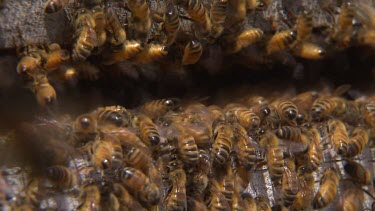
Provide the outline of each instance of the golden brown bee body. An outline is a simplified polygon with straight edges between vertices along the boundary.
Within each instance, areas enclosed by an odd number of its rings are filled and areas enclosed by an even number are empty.
[[[329,98],[319,98],[317,99],[316,99],[311,108],[311,115],[313,119],[313,120],[317,120],[325,118],[329,115],[331,114],[335,107],[336,106],[334,101],[333,101]]]
[[[371,182],[372,181],[371,172],[362,165],[354,161],[350,161],[348,160],[346,164],[344,166],[345,172],[356,182],[363,185],[369,185]]]
[[[368,132],[365,129],[358,127],[351,132],[347,155],[348,157],[352,157],[361,154],[362,151],[369,140]]]
[[[316,44],[309,42],[300,42],[293,46],[292,53],[296,56],[306,59],[314,60],[323,58],[323,57],[326,53],[326,51],[320,46]]]
[[[120,46],[125,42],[126,38],[126,33],[124,29],[122,27],[118,19],[116,14],[112,8],[108,8],[107,6],[106,15],[106,28],[105,28],[111,35],[109,38],[109,44],[110,42],[111,46],[116,47]]]
[[[321,137],[317,130],[316,131],[315,127],[311,133],[311,136],[313,136],[313,140],[312,138],[307,154],[308,152],[308,160],[309,164],[308,166],[314,171],[319,167],[323,160],[323,153],[322,149],[319,145]]]
[[[233,44],[231,44],[227,50],[226,49],[227,53],[236,53],[245,48],[257,42],[261,39],[263,35],[263,31],[261,29],[257,28],[252,28],[254,29],[249,29],[245,30],[235,37],[234,40]]]
[[[182,161],[187,164],[193,165],[197,163],[199,159],[199,154],[198,147],[195,142],[194,138],[190,135],[186,134],[183,134],[178,137],[178,151]]]
[[[345,124],[341,121],[339,120],[334,120],[332,119],[328,121],[328,131],[329,131],[332,144],[333,147],[337,153],[337,154],[342,155],[346,155],[348,150],[349,139],[347,131]]]
[[[269,102],[264,98],[260,96],[256,96],[254,97],[250,97],[250,98],[246,100],[246,104],[250,107],[250,110],[254,112],[262,121],[268,116],[270,115],[271,111],[269,107]]]
[[[260,145],[267,148],[266,152],[267,164],[269,172],[272,178],[277,181],[281,178],[282,178],[284,171],[284,158],[283,151],[280,147],[279,145],[279,141],[276,135],[270,131],[266,131],[266,133],[261,137],[260,141]]]
[[[311,36],[312,31],[313,27],[313,19],[312,14],[306,11],[302,11],[299,15],[297,19],[296,26],[297,36],[297,40],[301,41],[309,39]]]
[[[214,210],[227,211],[231,210],[231,206],[228,203],[224,195],[220,192],[216,190],[214,190],[212,194],[211,192],[211,196],[210,201],[208,205],[208,210]]]
[[[174,110],[177,106],[177,101],[174,99],[162,99],[158,100],[154,100],[147,102],[141,106],[140,111],[149,117],[154,120],[161,116],[165,114],[169,111]]]
[[[297,175],[295,170],[295,166],[294,161],[295,160],[289,159],[285,162],[286,164],[285,168],[284,166],[284,171],[282,179],[282,194],[284,202],[284,207],[288,207],[293,204],[296,198],[299,191],[299,187]]]
[[[194,211],[207,211],[207,207],[203,202],[196,200],[192,198],[188,198],[187,201],[187,205],[189,208],[189,210]]]
[[[301,129],[297,127],[285,126],[283,126],[277,130],[275,134],[281,139],[284,139],[296,142],[302,142],[302,138]]]
[[[152,121],[152,120],[147,117],[143,116],[142,115],[139,125],[140,133],[140,137],[145,144],[149,146],[155,146],[159,144],[160,140],[160,135],[158,130],[156,126]]]
[[[131,166],[137,169],[141,169],[144,173],[147,173],[152,159],[151,156],[139,148],[133,147],[125,154],[125,162]]]
[[[313,197],[314,179],[312,173],[308,172],[300,172],[299,170],[298,175],[299,181],[301,186],[301,190],[298,192],[293,204],[290,208],[292,210],[305,210],[309,207],[309,203],[305,203],[311,201]],[[306,168],[304,167],[299,167],[302,168]]]
[[[164,57],[168,53],[166,50],[165,46],[157,44],[148,44],[142,51],[133,58],[133,61],[138,64],[150,63],[150,62],[158,60]]]
[[[147,34],[151,27],[151,23],[150,10],[146,0],[132,0],[128,1],[128,6],[132,13],[132,22],[133,28],[135,32],[140,34],[141,35]]]
[[[129,209],[130,210],[134,209],[135,210],[145,210],[137,200],[133,198],[133,196],[124,188],[122,184],[116,183],[113,186],[113,192],[118,199],[120,205],[120,209],[123,210]]]
[[[98,47],[99,47],[103,46],[107,39],[107,35],[105,29],[107,23],[106,22],[106,16],[105,12],[104,5],[96,5],[92,10],[92,16],[95,22],[95,29],[97,37]]]
[[[112,146],[110,143],[110,142],[102,140],[97,140],[93,143],[91,151],[92,155],[91,155],[94,165],[100,168],[101,169],[106,169],[111,168],[112,164]]]
[[[274,102],[270,105],[271,112],[267,119],[271,121],[271,125],[272,127],[276,127],[283,123],[291,126],[295,126],[296,124],[295,118],[296,119],[298,115],[298,109],[296,105],[290,101],[286,100],[279,100]]]
[[[48,0],[46,4],[44,9],[45,13],[54,13],[59,11],[70,1],[68,0]]]
[[[362,210],[364,199],[363,191],[357,188],[351,188],[347,190],[343,193],[344,196],[341,203],[341,209],[344,211],[351,211]]]
[[[101,210],[100,203],[100,199],[101,197],[99,189],[96,185],[88,185],[82,188],[84,193],[81,196],[82,199],[83,197],[83,202],[79,206],[77,209],[77,210],[82,211],[84,210],[97,211]]]
[[[43,65],[43,67],[49,72],[58,69],[62,63],[69,60],[70,58],[68,51],[60,49],[49,53],[47,56],[46,60]]]
[[[253,112],[245,107],[235,107],[230,109],[226,112],[227,119],[234,118],[235,118],[241,126],[242,126],[247,130],[253,130],[257,129],[260,125],[261,121],[259,117]]]
[[[182,65],[188,65],[197,63],[201,56],[203,52],[203,48],[201,43],[200,42],[196,40],[193,40],[189,42],[185,47],[182,60]]]
[[[22,76],[25,77],[27,78],[25,79],[32,79],[37,70],[41,67],[41,59],[40,55],[37,55],[33,56],[25,56],[21,58],[17,65],[17,73]]]
[[[173,44],[175,40],[177,34],[180,28],[180,20],[178,14],[178,12],[173,8],[169,8],[166,12],[164,18],[164,29],[167,35],[166,47],[167,46],[169,46]]]
[[[94,139],[98,132],[97,127],[97,121],[92,115],[84,114],[79,116],[78,116],[73,124],[73,131],[76,141],[83,143],[85,143],[89,141]]]
[[[184,170],[180,167],[177,167],[170,172],[169,176],[173,182],[172,183],[172,187],[166,199],[166,206],[167,210],[185,210],[187,209],[187,205],[186,184],[186,175]]]
[[[52,166],[48,168],[47,169],[47,175],[48,179],[49,179],[55,183],[58,187],[67,189],[72,188],[76,181],[76,178],[72,171],[67,167],[58,165],[56,166]]]
[[[314,209],[320,209],[325,207],[329,205],[334,199],[337,193],[337,191],[339,183],[339,176],[335,170],[331,169],[326,169],[320,182],[320,187],[313,200],[312,204]]]
[[[188,0],[187,3],[186,8],[187,6],[187,11],[192,20],[193,20],[198,23],[201,27],[201,29],[200,31],[204,34],[209,33],[211,29],[211,21],[207,10],[201,1],[197,0]]]
[[[228,159],[233,147],[233,139],[234,137],[233,132],[229,124],[225,123],[220,123],[214,128],[214,132],[213,139],[214,137],[214,142],[212,150],[212,153],[214,157],[216,162],[220,164],[224,164]]]
[[[56,98],[57,96],[56,92],[54,88],[49,82],[47,76],[43,75],[36,75],[34,79],[34,83],[33,88],[38,104],[42,106],[46,106],[51,105],[56,102]]]
[[[256,205],[257,211],[271,211],[271,206],[269,202],[263,197],[259,197],[255,199],[256,203]]]
[[[121,180],[125,187],[135,195],[136,195],[138,199],[150,205],[156,205],[160,200],[160,191],[158,187],[153,183],[151,183],[149,178],[139,170],[130,167],[126,167],[122,170],[121,171],[120,176]]]
[[[84,27],[80,32],[80,33],[76,42],[73,49],[72,57],[74,61],[82,61],[86,60],[86,58],[90,56],[93,50],[97,45],[97,37],[95,32],[93,28],[89,27]]]
[[[211,32],[211,36],[215,37],[219,37],[222,33],[224,29],[224,25],[226,17],[226,13],[228,4],[228,0],[214,0],[211,7],[210,12],[210,17],[212,24]]]
[[[106,65],[109,65],[126,60],[128,60],[132,58],[141,52],[143,49],[140,42],[132,40],[126,40],[120,49],[113,52],[107,52],[103,53],[103,61],[102,63]]]
[[[97,109],[93,112],[96,117],[97,121],[99,125],[103,125],[110,124],[118,127],[127,126],[128,126],[128,119],[130,114],[129,113],[124,107],[120,106],[108,106],[106,107],[101,107]]]
[[[297,33],[295,31],[291,30],[287,30],[285,31],[279,32],[273,35],[273,36],[269,41],[266,48],[267,54],[272,54],[280,51],[287,48],[295,41],[297,37]]]
[[[208,106],[208,108],[210,112],[210,118],[212,121],[213,123],[216,119],[217,121],[221,120],[224,121],[225,118],[223,110],[218,106],[212,105],[210,106]]]

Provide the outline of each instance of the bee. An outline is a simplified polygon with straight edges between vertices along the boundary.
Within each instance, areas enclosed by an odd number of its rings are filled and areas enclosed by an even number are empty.
[[[118,127],[123,127],[128,126],[128,121],[130,113],[123,107],[121,106],[108,106],[106,107],[101,107],[97,109],[93,112],[96,117],[97,121],[99,125],[102,124],[108,123],[114,125]]]
[[[129,151],[126,152],[125,157],[125,162],[131,166],[137,169],[141,169],[144,173],[147,173],[152,159],[151,156],[139,148],[135,147],[132,147]]]
[[[105,12],[105,10],[104,5],[98,5],[92,8],[92,18],[94,19],[95,23],[95,29],[97,37],[97,46],[99,47],[103,46],[107,39],[107,35],[105,30],[107,23],[106,24],[107,18]],[[113,21],[112,19],[109,20]],[[111,23],[109,24],[114,24],[112,23]]]
[[[102,140],[96,140],[92,145],[91,154],[92,160],[95,165],[96,166],[102,169],[108,169],[111,167],[112,159],[112,147],[110,143],[110,142]]]
[[[111,34],[111,37],[109,37],[109,43],[114,47],[118,47],[122,45],[125,42],[126,38],[126,33],[124,29],[122,27],[118,19],[116,14],[112,8],[108,7],[106,9],[106,25],[105,29]],[[103,23],[102,21],[101,24]]]
[[[323,158],[323,154],[322,149],[319,145],[321,138],[320,134],[319,133],[315,127],[314,127],[309,130],[310,136],[312,138],[309,147],[307,154],[308,154],[308,166],[314,171],[319,167],[322,162]]]
[[[271,207],[269,202],[263,197],[259,197],[255,198],[256,203],[257,211],[271,211]]]
[[[203,52],[203,48],[201,43],[200,42],[196,40],[193,40],[189,42],[185,47],[182,60],[182,65],[188,65],[197,63],[201,56]]]
[[[215,105],[210,105],[212,106],[208,106],[208,107],[210,114],[210,119],[213,121],[211,122],[218,121],[223,121],[225,120],[225,116],[223,111],[220,107]]]
[[[348,146],[347,156],[349,157],[353,157],[360,154],[369,140],[368,132],[365,129],[358,127],[351,132],[350,139]]]
[[[284,171],[282,179],[282,194],[284,202],[284,206],[288,207],[293,204],[296,198],[299,191],[299,185],[297,175],[295,169],[295,167],[294,160],[290,159],[286,159],[285,162]]]
[[[347,174],[356,182],[363,185],[368,185],[370,184],[372,180],[370,171],[367,169],[362,165],[356,162],[348,160],[344,166],[344,169]]]
[[[258,128],[259,128],[261,121],[259,117],[253,112],[245,107],[235,107],[230,109],[226,112],[227,119],[234,118],[235,118],[241,126],[242,126],[247,130],[254,130]]]
[[[211,127],[204,124],[193,123],[189,122],[177,122],[173,124],[174,127],[179,128],[184,131],[188,134],[194,137],[194,139],[196,143],[199,147],[206,147],[209,145],[211,145],[211,141],[212,134]]]
[[[170,166],[171,170],[169,173],[169,176],[173,182],[172,183],[172,187],[166,199],[166,206],[167,210],[185,210],[187,209],[187,205],[186,184],[186,176],[185,172],[180,164],[179,164],[174,161],[172,161],[172,166]]]
[[[224,25],[226,17],[226,13],[228,4],[228,0],[214,0],[211,7],[210,12],[210,18],[212,23],[211,34],[212,36],[216,38],[220,36],[222,33],[224,29]]]
[[[211,28],[211,21],[207,10],[201,1],[197,0],[188,0],[187,3],[187,11],[191,19],[198,23],[201,27],[201,31],[203,34],[207,34],[210,32]]]
[[[154,124],[150,118],[145,115],[134,115],[131,119],[131,123],[134,128],[139,128],[140,130],[140,137],[144,143],[148,146],[155,146],[159,144],[160,142],[160,135],[156,125]]]
[[[119,183],[115,183],[113,186],[113,192],[118,199],[119,201],[121,211],[122,210],[130,209],[141,210],[145,210],[137,200],[133,198],[133,196]]]
[[[171,7],[172,8],[168,8],[164,16],[164,29],[167,35],[167,40],[165,44],[167,46],[168,46],[172,45],[175,40],[177,34],[180,28],[180,21],[177,10],[176,9]]]
[[[99,189],[96,185],[86,185],[86,186],[82,188],[82,194],[80,198],[84,200],[83,201],[78,207],[77,210],[81,211],[86,210],[100,210],[100,203],[101,195]]]
[[[260,141],[261,146],[267,148],[266,154],[267,160],[267,164],[269,172],[271,176],[274,180],[278,182],[278,180],[282,178],[284,171],[284,154],[282,149],[279,145],[279,141],[275,134],[269,131],[266,131],[261,138]]]
[[[269,102],[264,98],[260,96],[255,96],[247,99],[246,104],[247,105],[249,106],[251,111],[252,111],[262,120],[263,120],[272,113],[271,112],[271,111],[268,105],[269,105]]]
[[[150,62],[161,59],[162,58],[168,53],[165,46],[157,44],[148,44],[142,51],[133,58],[133,61],[138,64],[150,63]]]
[[[277,130],[275,134],[276,134],[278,138],[283,139],[284,139],[296,142],[303,142],[302,133],[301,129],[297,127],[285,126],[283,126]]]
[[[208,185],[209,181],[208,175],[211,168],[211,158],[207,151],[203,150],[199,150],[199,159],[198,163],[193,169],[188,176],[187,192],[188,192],[190,196],[194,197],[196,199],[202,199],[202,197]]]
[[[132,23],[134,27],[135,32],[140,34],[140,36],[147,34],[151,27],[151,23],[150,10],[146,0],[132,0],[128,1],[128,6],[132,13]]]
[[[228,3],[228,9],[227,16],[225,22],[225,29],[229,29],[231,32],[235,32],[237,33],[246,17],[246,2],[245,0],[241,0],[237,1],[229,0]]]
[[[202,202],[194,199],[190,197],[188,197],[187,201],[187,205],[189,208],[189,210],[194,211],[207,211],[207,206]]]
[[[121,48],[118,50],[114,52],[103,52],[103,62],[101,62],[105,65],[109,65],[126,60],[128,60],[132,58],[141,52],[143,49],[140,42],[132,40],[130,41],[125,41]]]
[[[365,123],[369,126],[373,128],[375,128],[375,104],[373,103],[369,103],[365,105],[364,117]]]
[[[342,155],[346,155],[348,151],[349,138],[345,124],[342,121],[338,120],[334,120],[332,119],[328,121],[328,130],[330,134],[330,138],[332,143],[333,148],[336,150],[337,154]]]
[[[143,202],[144,202],[150,205],[155,205],[159,203],[160,199],[160,190],[155,184],[150,182],[149,178],[139,170],[130,167],[126,167],[120,171],[120,178],[124,186],[135,195],[139,199]]]
[[[194,165],[198,162],[199,158],[199,153],[198,148],[193,137],[190,135],[186,134],[182,134],[178,136],[178,144],[177,142],[179,155],[180,156],[182,161],[187,164]]]
[[[232,130],[229,124],[224,122],[220,122],[222,123],[218,123],[215,127],[212,128],[214,129],[212,153],[216,162],[220,164],[224,164],[228,159],[231,152],[233,148],[233,141],[234,135]]]
[[[59,68],[62,63],[69,60],[70,58],[69,52],[66,50],[59,49],[51,52],[48,54],[46,60],[43,65],[44,69],[45,69],[49,72],[53,71]]]
[[[59,11],[70,1],[68,0],[48,0],[45,6],[44,11],[46,13],[51,14],[49,13],[54,13]]]
[[[241,164],[241,165],[246,166],[244,167],[248,169],[251,167],[264,160],[263,152],[257,142],[253,140],[250,136],[248,136],[246,131],[241,125],[235,124],[233,129],[234,135],[236,139],[236,146],[237,150],[236,150],[238,158]]]
[[[52,166],[47,168],[47,178],[54,182],[58,187],[68,189],[73,187],[73,186],[76,182],[76,178],[72,171],[68,168],[64,166],[58,165],[54,166]]]
[[[17,67],[17,73],[22,76],[28,79],[32,79],[37,72],[41,68],[41,64],[42,60],[40,55],[38,54],[33,54],[35,55],[26,56],[22,57],[20,61],[18,62]]]
[[[309,42],[300,42],[302,43],[297,43],[292,49],[292,53],[296,56],[307,59],[313,60],[317,59],[321,59],[326,53],[326,52],[323,48],[316,44]]]
[[[297,36],[297,35],[296,31],[292,30],[286,30],[274,34],[272,38],[268,41],[266,49],[267,54],[269,54],[269,55],[280,51],[287,48],[296,40]]]
[[[362,210],[362,207],[364,202],[364,198],[363,191],[362,191],[357,188],[352,188],[354,187],[350,188],[344,192],[341,204],[341,209],[345,211],[349,211]]]
[[[271,111],[270,115],[266,118],[271,121],[273,128],[281,123],[285,123],[289,125],[294,126],[296,125],[295,119],[297,118],[298,114],[298,109],[296,105],[290,101],[286,100],[279,100],[274,102],[270,105]]]
[[[168,112],[169,111],[176,109],[177,107],[178,100],[176,99],[161,99],[159,100],[155,100],[147,102],[141,106],[140,111],[149,117],[154,120],[161,116],[162,116]]]
[[[255,29],[248,29],[242,32],[234,38],[234,43],[227,49],[227,53],[236,53],[245,48],[257,42],[261,39],[263,35],[263,31],[262,30],[258,28],[253,28]]]
[[[334,199],[337,193],[337,191],[339,183],[339,176],[335,170],[333,169],[326,169],[324,172],[320,182],[320,187],[313,200],[312,203],[314,209],[320,209],[325,207],[329,205]]]
[[[95,30],[95,22],[93,18],[92,17],[91,12],[86,9],[79,9],[76,14],[75,26],[76,36],[77,37],[76,42],[73,48],[72,57],[74,61],[82,61],[86,60],[86,58],[90,56],[93,50],[97,45],[97,38]]]
[[[55,103],[57,95],[55,90],[53,86],[50,84],[46,75],[41,74],[36,76],[35,76],[34,80],[33,89],[34,93],[35,93],[38,104],[42,106],[49,106]]]
[[[311,201],[313,196],[314,180],[314,175],[313,177],[312,173],[308,172],[306,167],[302,166],[298,168],[298,176],[299,182],[301,186],[301,190],[298,192],[293,204],[290,208],[292,209],[290,210],[305,210],[309,207],[309,203],[305,203]]]
[[[296,26],[297,38],[298,41],[302,41],[310,39],[313,27],[313,19],[311,13],[312,12],[302,11],[299,15],[296,22]]]
[[[337,20],[337,23],[333,32],[331,36],[332,40],[337,43],[337,46],[342,47],[348,47],[350,44],[352,36],[353,30],[352,32],[353,21],[356,15],[356,11],[354,6],[351,2],[346,2],[341,5],[341,10]]]
[[[229,211],[231,210],[231,206],[228,203],[225,197],[220,191],[216,190],[212,190],[211,192],[212,192],[210,197],[210,201],[208,205],[208,209],[211,210],[216,210]],[[214,187],[213,189],[215,189]]]
[[[94,140],[98,132],[97,121],[92,115],[87,114],[83,114],[83,115],[78,116],[73,124],[73,129],[74,137],[77,141],[81,143],[85,143],[91,140]]]
[[[296,105],[299,112],[299,114],[303,114],[303,118],[301,118],[301,116],[302,115],[298,115],[296,119],[297,123],[301,124],[302,122],[306,120],[310,120],[310,110],[315,100],[319,97],[319,93],[314,91],[308,91],[299,94],[291,100]]]
[[[319,98],[317,99],[316,99],[311,108],[311,115],[314,121],[315,120],[319,120],[324,118],[331,114],[334,109],[336,105],[334,101],[330,98]]]

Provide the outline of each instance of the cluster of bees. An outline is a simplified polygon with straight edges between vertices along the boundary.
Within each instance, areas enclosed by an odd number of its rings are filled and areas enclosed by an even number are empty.
[[[15,134],[14,142],[19,142],[33,158],[26,158],[33,167],[24,173],[30,176],[17,191],[5,188],[10,177],[2,174],[2,204],[4,208],[14,207],[21,210],[45,209],[88,210],[269,210],[306,210],[310,209],[367,210],[374,209],[374,192],[370,153],[375,125],[375,103],[373,96],[365,96],[352,100],[345,96],[351,86],[344,85],[331,92],[308,91],[289,97],[248,95],[224,105],[204,105],[202,100],[163,99],[150,101],[134,109],[127,109],[121,106],[101,107],[72,119],[64,115],[53,118],[41,118],[33,124],[24,123]]]
[[[20,58],[17,69],[19,74],[28,78],[31,82],[28,87],[35,92],[39,104],[43,105],[50,104],[56,100],[56,86],[62,83],[75,84],[78,79],[98,80],[98,73],[110,66],[122,63],[139,66],[150,64],[164,71],[177,72],[194,64],[198,65],[210,61],[216,63],[229,55],[234,55],[242,53],[251,47],[256,49],[249,58],[257,57],[260,63],[269,63],[281,57],[279,55],[290,54],[296,57],[311,60],[321,59],[334,52],[353,46],[374,45],[375,20],[375,9],[364,3],[320,3],[320,8],[332,19],[328,25],[317,28],[311,11],[303,10],[296,14],[288,10],[279,12],[280,21],[270,16],[264,27],[255,28],[246,23],[248,18],[268,9],[273,4],[270,0],[213,1],[209,4],[199,1],[190,0],[161,2],[156,6],[144,0],[138,1],[134,0],[122,1],[81,0],[71,3],[67,0],[49,0],[46,4],[45,9],[46,17],[51,13],[56,13],[69,6],[73,7],[73,14],[71,19],[73,31],[72,45],[66,46],[68,50],[57,48],[57,44],[33,46],[29,46],[22,50],[18,54]],[[114,11],[114,4],[118,8],[122,8],[123,14]],[[55,86],[49,83],[49,78],[54,78]],[[117,16],[125,16],[121,22]]]

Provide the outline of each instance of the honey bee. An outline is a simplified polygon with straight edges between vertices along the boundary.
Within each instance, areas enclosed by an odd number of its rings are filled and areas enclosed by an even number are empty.
[[[165,46],[157,44],[148,44],[142,51],[133,58],[133,61],[138,64],[149,63],[153,61],[158,60],[164,57],[168,53]]]
[[[141,52],[143,49],[140,42],[132,40],[130,41],[125,41],[121,48],[118,50],[114,52],[104,52],[102,56],[103,56],[103,61],[102,63],[106,65],[109,65],[126,60],[128,60],[132,58]]]
[[[295,167],[294,160],[290,159],[286,159],[285,162],[284,171],[282,179],[282,193],[284,202],[284,206],[288,207],[293,204],[296,198],[299,191],[299,187],[297,175],[295,169]]]
[[[353,157],[360,154],[369,140],[368,133],[365,129],[358,127],[351,132],[350,139],[348,146],[348,150],[347,155],[349,157]]]
[[[218,121],[224,121],[225,119],[224,113],[222,109],[218,106],[212,105],[210,106],[208,106],[208,108],[210,112],[210,119],[213,121],[211,122]]]
[[[255,198],[256,203],[257,211],[271,211],[271,207],[269,202],[263,197],[259,197]]]
[[[311,108],[311,115],[314,121],[315,120],[319,120],[324,118],[331,114],[334,109],[336,105],[334,101],[329,98],[319,98],[317,99],[316,99]]]
[[[54,13],[59,11],[70,1],[68,0],[48,0],[46,4],[44,9],[45,13]]]
[[[160,142],[160,135],[156,125],[154,124],[150,118],[145,115],[134,115],[131,119],[131,123],[134,128],[139,128],[140,130],[140,137],[144,143],[148,146],[155,146],[159,144]]]
[[[280,51],[287,48],[296,40],[297,36],[297,35],[296,31],[292,30],[286,30],[274,34],[272,38],[268,41],[267,45],[266,50],[269,55]]]
[[[306,171],[306,167],[302,166],[298,169],[298,178],[301,186],[301,190],[298,192],[293,204],[290,208],[292,210],[305,210],[309,207],[309,203],[305,203],[311,201],[313,196],[314,180],[312,173]]]
[[[277,130],[275,134],[276,134],[278,138],[292,141],[295,142],[304,143],[308,140],[306,140],[306,136],[303,135],[301,129],[297,127],[285,126],[283,126]]]
[[[263,120],[268,116],[270,115],[271,111],[269,107],[268,108],[269,103],[266,99],[260,96],[255,96],[247,99],[246,104],[246,105],[250,106],[250,110],[254,112],[261,120]]]
[[[187,205],[189,208],[189,210],[194,211],[207,211],[207,206],[202,202],[194,199],[190,197],[188,197],[187,201]]]
[[[322,149],[319,145],[321,137],[315,127],[314,127],[309,130],[312,138],[307,154],[308,152],[308,160],[309,164],[308,166],[314,171],[319,167],[322,162],[323,158],[323,154]]]
[[[106,107],[101,107],[97,109],[93,112],[99,125],[107,123],[114,125],[118,127],[128,126],[128,121],[130,113],[123,107],[121,106],[108,106]]]
[[[154,120],[161,116],[165,114],[169,111],[176,109],[178,101],[177,99],[171,99],[173,98],[169,99],[165,99],[155,100],[147,102],[141,106],[140,111],[149,117]]]
[[[47,169],[47,178],[54,182],[57,186],[64,189],[64,188],[68,189],[73,187],[73,186],[76,182],[76,178],[72,171],[68,168],[64,166],[58,165],[54,166],[52,166],[48,168]]]
[[[269,172],[271,176],[274,180],[278,182],[278,180],[282,178],[284,171],[284,154],[282,149],[279,145],[279,141],[275,134],[269,131],[266,131],[261,138],[260,141],[261,146],[267,148],[266,154],[267,160],[267,164]]]
[[[174,9],[176,8],[168,8],[164,16],[164,29],[167,35],[166,47],[167,46],[169,46],[173,44],[175,40],[177,34],[180,28],[180,20],[178,14],[178,12]]]
[[[105,30],[107,23],[106,24],[107,18],[105,12],[104,5],[98,5],[92,8],[92,16],[95,22],[95,29],[97,37],[97,43],[98,47],[99,47],[103,46],[107,39],[107,35]],[[112,19],[109,20],[113,21]],[[109,23],[112,24],[114,23]]]
[[[83,191],[80,199],[84,201],[77,207],[77,210],[81,211],[86,210],[100,210],[100,203],[101,195],[99,189],[96,185],[87,185],[81,189]]]
[[[167,210],[185,210],[187,209],[187,205],[186,184],[186,175],[181,165],[180,165],[174,161],[172,161],[175,166],[171,166],[171,172],[169,172],[169,176],[173,182],[172,187],[166,199],[166,206]]]
[[[199,150],[199,160],[198,164],[194,167],[193,171],[189,174],[187,187],[189,195],[195,198],[196,199],[202,199],[202,197],[208,185],[209,180],[208,176],[211,168],[211,158],[208,153],[204,150]]]
[[[351,188],[347,190],[343,193],[344,196],[341,203],[341,209],[345,211],[351,211],[358,210],[362,210],[362,208],[364,200],[364,196],[362,191],[357,188]]]
[[[257,129],[260,125],[261,122],[259,117],[253,112],[245,107],[232,107],[234,108],[230,108],[226,113],[227,119],[235,118],[241,126],[242,126],[247,130],[253,130]]]
[[[228,4],[228,0],[214,0],[211,7],[210,12],[210,16],[212,24],[211,35],[216,38],[220,36],[222,33],[224,29],[223,25],[224,25],[226,17],[226,12]]]
[[[110,34],[113,36],[109,37],[109,44],[110,42],[111,46],[116,47],[120,46],[125,42],[126,38],[126,33],[124,29],[122,27],[118,19],[116,14],[113,10],[113,9],[109,7],[109,9],[107,6],[106,11],[106,25],[105,29],[110,32]],[[101,24],[105,21],[99,23],[101,23]]]
[[[352,38],[353,30],[352,32],[353,21],[356,15],[355,8],[353,4],[349,2],[346,2],[341,5],[341,10],[337,20],[337,23],[333,32],[331,36],[332,40],[337,43],[336,46],[341,47],[348,47],[350,44]]]
[[[189,42],[185,47],[182,60],[182,65],[188,65],[197,63],[201,56],[203,52],[203,48],[201,43],[200,42],[196,40],[193,40]]]
[[[182,135],[178,136],[178,151],[182,161],[187,164],[194,165],[198,162],[199,158],[199,153],[198,148],[193,137],[191,135],[185,134],[180,134]]]
[[[372,180],[370,171],[367,169],[362,165],[356,162],[347,160],[349,161],[344,165],[345,172],[356,182],[363,185],[368,185],[370,184]]]
[[[234,38],[234,43],[227,49],[227,53],[236,53],[245,48],[257,42],[261,39],[263,35],[263,31],[262,30],[258,28],[253,28],[255,29],[248,29],[242,32]]]
[[[75,44],[73,48],[72,57],[74,61],[82,61],[86,60],[87,57],[90,56],[93,50],[97,45],[97,38],[95,30],[95,22],[90,12],[86,9],[79,9],[76,14],[75,26],[76,36],[78,37]]]
[[[36,56],[25,56],[21,58],[17,65],[17,73],[22,76],[28,79],[32,79],[37,71],[41,68],[41,56],[37,54],[33,54]]]
[[[85,114],[78,116],[73,124],[73,129],[74,137],[77,141],[81,143],[85,143],[91,140],[94,140],[98,132],[97,127],[97,122],[95,118],[91,115]]]
[[[102,169],[107,169],[111,167],[112,163],[112,147],[109,141],[97,140],[92,144],[91,154],[92,160],[94,164],[94,165]]]
[[[373,128],[375,128],[375,104],[373,103],[369,103],[365,105],[364,117],[365,123],[369,126]]]
[[[222,122],[217,124],[214,128],[213,137],[213,144],[212,153],[215,160],[217,162],[220,164],[224,164],[228,159],[231,152],[233,148],[233,141],[234,135],[232,130],[229,124],[224,122]]]
[[[69,60],[70,59],[69,52],[65,50],[60,49],[60,50],[53,51],[48,54],[46,60],[43,65],[44,68],[49,72],[53,71],[59,68],[62,63]]]
[[[140,35],[147,34],[151,26],[151,23],[150,10],[146,0],[131,0],[129,1],[128,2],[128,6],[132,13],[132,24],[134,25],[134,29],[136,33],[140,33]]]
[[[34,93],[35,93],[38,104],[42,106],[49,106],[55,103],[57,95],[55,90],[53,86],[50,84],[46,75],[40,74],[42,75],[39,75],[35,76],[34,80],[33,89]]]
[[[301,124],[304,120],[310,120],[310,110],[314,102],[319,96],[318,92],[312,91],[309,91],[298,94],[297,96],[292,99],[292,101],[297,107],[300,114],[303,114],[303,119],[300,118],[300,116],[297,116],[296,121],[297,119],[297,123]]]
[[[133,198],[133,196],[121,185],[123,184],[115,183],[113,186],[113,191],[114,195],[118,198],[121,210],[132,209],[141,210],[145,210],[137,200]]]
[[[197,0],[197,1],[192,0],[188,0],[187,3],[187,11],[191,19],[198,23],[201,27],[199,31],[201,31],[202,34],[207,34],[210,32],[211,28],[211,21],[207,10],[201,1]]]
[[[334,120],[332,119],[328,121],[328,131],[329,131],[332,144],[333,148],[336,150],[337,154],[342,155],[346,155],[348,150],[349,139],[345,124],[342,121],[338,120]]]
[[[313,27],[313,19],[311,13],[312,12],[302,11],[299,15],[296,22],[297,40],[300,41],[302,41],[310,39]]]
[[[237,1],[229,0],[228,3],[228,10],[226,19],[225,23],[225,27],[226,29],[230,29],[233,32],[238,32],[238,30],[242,25],[242,24],[246,17],[246,1],[244,0]]]
[[[211,210],[218,210],[227,211],[231,210],[231,206],[228,203],[226,199],[222,193],[220,191],[216,190],[212,190],[211,192],[212,192],[210,197],[210,201],[208,205],[208,209]],[[214,187],[213,189],[215,189]]]
[[[327,206],[332,202],[335,197],[336,196],[339,183],[339,176],[335,170],[333,169],[326,169],[324,172],[320,182],[320,187],[313,200],[312,203],[314,209],[319,209],[323,208]]]
[[[235,124],[233,129],[234,135],[236,139],[236,148],[238,158],[241,164],[241,165],[246,166],[244,167],[248,169],[251,167],[264,160],[263,153],[260,147],[257,142],[253,140],[250,136],[248,136],[246,131],[241,125]]]
[[[160,199],[160,191],[158,187],[153,183],[151,183],[148,177],[140,171],[136,169],[129,167],[125,167],[125,168],[121,170],[120,175],[121,180],[124,186],[136,196],[140,200],[150,205],[155,205],[159,203]]]
[[[271,112],[267,119],[271,121],[272,127],[278,126],[279,124],[284,123],[289,124],[287,125],[295,126],[296,124],[295,119],[297,118],[298,114],[298,109],[296,105],[290,101],[286,100],[278,100],[270,104]]]
[[[132,147],[125,155],[125,162],[131,166],[137,169],[141,169],[144,173],[147,173],[152,159],[151,156],[139,148],[135,147]]]
[[[315,60],[316,59],[321,59],[326,53],[326,52],[323,48],[316,44],[309,42],[300,42],[302,43],[297,43],[292,49],[292,53],[296,56],[307,59]]]

